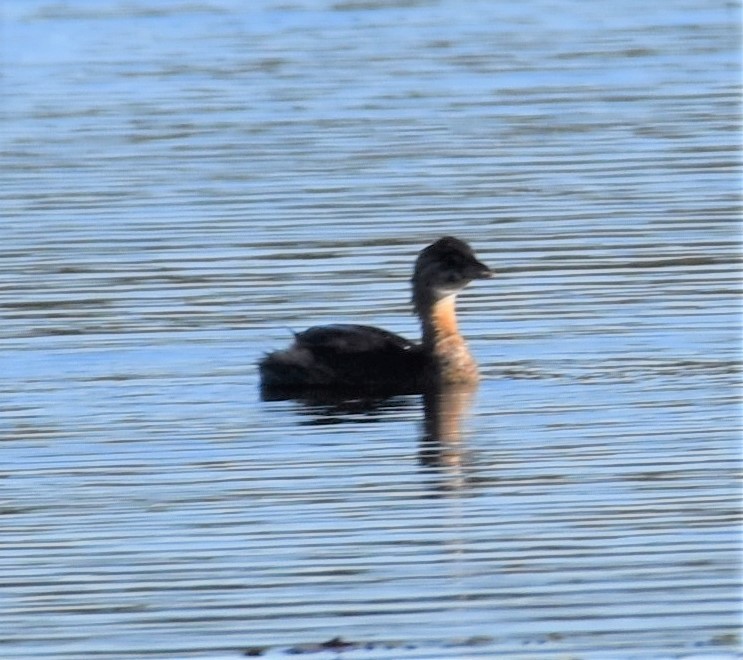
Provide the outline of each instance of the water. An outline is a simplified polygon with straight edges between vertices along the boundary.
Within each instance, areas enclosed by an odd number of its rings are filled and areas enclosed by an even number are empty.
[[[406,658],[732,658],[740,654],[739,313],[739,3],[680,0],[658,3],[389,1],[121,2],[5,1],[2,10],[2,232],[0,286],[0,427],[3,441],[0,570],[0,655],[9,658],[229,658],[313,652],[311,657]],[[347,321],[376,324],[415,338],[407,281],[416,251],[443,233],[465,237],[500,277],[472,285],[460,300],[461,324],[485,377],[476,395],[426,404],[414,395],[376,402],[260,401],[254,361],[308,324]]]

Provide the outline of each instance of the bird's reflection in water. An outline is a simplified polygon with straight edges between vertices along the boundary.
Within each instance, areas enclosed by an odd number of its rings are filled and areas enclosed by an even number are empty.
[[[419,406],[416,396],[399,396],[369,395],[362,392],[344,392],[319,389],[317,390],[305,390],[300,392],[271,390],[262,392],[261,396],[263,401],[279,401],[290,400],[302,404],[298,411],[307,417],[306,425],[324,425],[346,423],[361,423],[382,421],[384,413],[397,412],[408,409],[413,410]]]
[[[356,395],[322,390],[263,394],[263,400],[292,400],[302,404],[300,411],[308,417],[307,425],[328,425],[346,423],[371,423],[383,421],[385,414],[407,410],[419,409],[422,401],[424,415],[422,432],[419,441],[418,457],[422,467],[437,474],[437,487],[449,490],[458,490],[467,483],[467,453],[463,427],[477,392],[477,383],[454,385],[430,390],[421,395],[392,396],[394,397]]]
[[[451,479],[463,481],[466,464],[466,446],[462,428],[473,402],[477,387],[472,384],[445,387],[423,394],[424,412],[424,424],[420,444],[419,456],[422,465],[440,470],[444,474],[448,475]]]

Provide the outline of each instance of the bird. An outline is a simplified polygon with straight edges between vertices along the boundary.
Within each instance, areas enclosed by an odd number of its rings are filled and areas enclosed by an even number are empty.
[[[264,393],[330,390],[337,392],[358,392],[387,395],[420,393],[456,384],[476,384],[479,378],[477,365],[458,329],[455,305],[457,295],[470,281],[491,278],[495,273],[477,258],[473,250],[464,240],[451,236],[444,236],[420,251],[416,259],[411,281],[413,308],[421,323],[422,335],[420,343],[413,342],[395,333],[369,325],[341,324],[315,326],[295,334],[291,346],[265,354],[258,363],[261,387]]]

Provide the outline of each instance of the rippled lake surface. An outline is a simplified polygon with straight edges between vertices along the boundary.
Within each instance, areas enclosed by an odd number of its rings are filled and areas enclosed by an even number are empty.
[[[312,654],[316,658],[733,658],[740,653],[739,219],[739,3],[722,0],[471,2],[452,0],[62,1],[4,0],[2,31],[0,314],[0,655],[4,658],[226,658]],[[328,322],[366,322],[417,338],[407,287],[413,259],[422,246],[446,233],[466,238],[499,277],[472,285],[460,298],[460,323],[484,376],[474,401],[455,409],[437,440],[427,435],[422,397],[403,396],[381,401],[261,401],[254,362],[267,350],[287,344],[291,330]]]

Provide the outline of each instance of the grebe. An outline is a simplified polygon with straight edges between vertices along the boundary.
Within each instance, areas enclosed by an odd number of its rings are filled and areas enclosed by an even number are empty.
[[[295,335],[294,343],[286,349],[267,354],[259,363],[263,391],[326,389],[375,393],[418,393],[441,385],[477,383],[478,377],[477,366],[458,330],[455,309],[456,296],[471,280],[491,278],[494,273],[476,258],[470,246],[462,240],[447,235],[419,252],[412,278],[412,303],[422,325],[422,343],[416,344],[394,333],[371,326],[344,324],[312,327]]]

